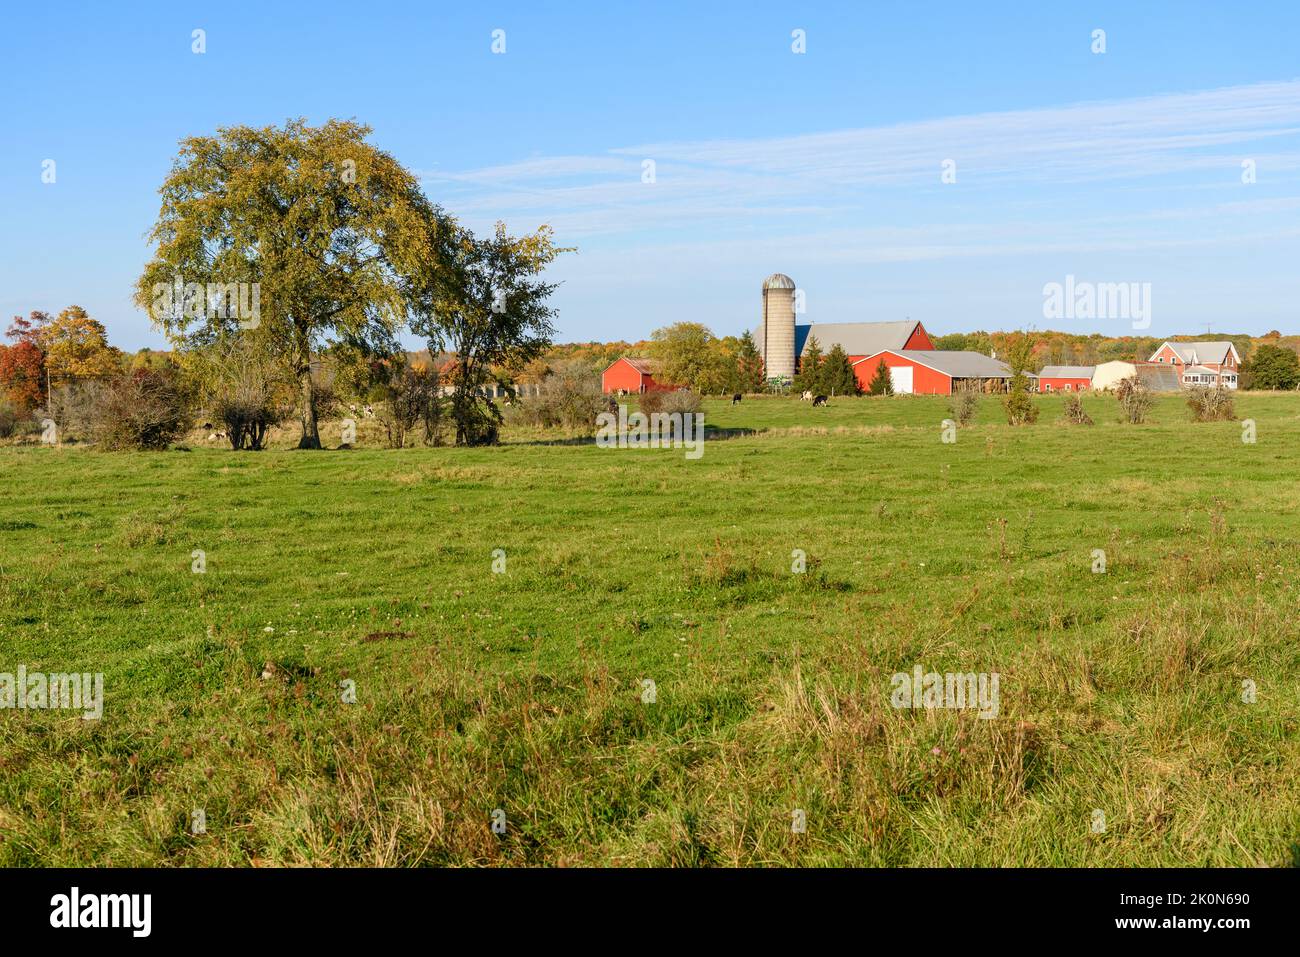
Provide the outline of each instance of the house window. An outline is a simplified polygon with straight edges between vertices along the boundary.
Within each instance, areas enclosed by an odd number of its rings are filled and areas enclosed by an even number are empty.
[[[1064,388],[1066,392],[1072,391],[1072,385],[1069,383],[1065,383]]]

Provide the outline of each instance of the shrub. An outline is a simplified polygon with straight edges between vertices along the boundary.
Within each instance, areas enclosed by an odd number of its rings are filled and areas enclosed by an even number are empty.
[[[1093,419],[1084,411],[1082,396],[1076,393],[1067,393],[1065,397],[1063,420],[1068,423],[1082,425],[1094,425]]]
[[[186,356],[187,366],[198,385],[203,402],[214,418],[222,423],[232,449],[257,451],[264,448],[266,436],[270,428],[281,423],[293,412],[294,393],[271,357],[245,338],[219,340]],[[318,415],[328,415],[332,406],[334,393],[326,386],[316,385],[315,402]]]
[[[192,422],[190,398],[175,371],[165,368],[159,369],[139,368],[133,371],[120,374],[101,384],[95,391],[95,400],[89,423],[89,436],[101,447],[112,450],[131,449],[148,450],[165,448],[187,431]]]
[[[419,425],[423,425],[425,445],[441,445],[443,401],[437,372],[426,368],[416,369],[402,363],[393,369],[386,380],[373,395],[381,401],[377,417],[387,433],[389,448],[405,447],[407,435]]]
[[[21,417],[14,403],[0,396],[0,438],[11,438],[18,429],[19,421]]]
[[[970,390],[963,390],[953,394],[950,404],[950,413],[959,425],[965,426],[972,420],[978,406],[978,394]]]
[[[1120,405],[1124,419],[1131,424],[1144,424],[1154,399],[1149,390],[1138,376],[1131,376],[1120,381],[1115,388],[1116,397]]]
[[[679,390],[666,394],[659,411],[670,414],[676,413],[689,414],[700,411],[703,403],[701,396],[688,390]]]
[[[587,375],[550,374],[539,383],[540,392],[536,395],[514,401],[507,409],[507,416],[511,423],[546,428],[563,427],[582,431],[585,435],[594,432],[596,416],[609,408],[609,400],[601,393],[598,379]]]
[[[1194,386],[1186,389],[1186,401],[1193,414],[1193,421],[1201,422],[1214,421],[1231,421],[1236,419],[1233,393],[1228,389],[1206,386]]]
[[[1004,397],[1003,403],[1009,425],[1023,425],[1032,424],[1037,421],[1039,411],[1028,392],[1026,379],[1023,384],[1017,386],[1016,379],[1024,380],[1023,375],[1013,378],[1011,391]]]
[[[683,389],[674,391],[655,391],[647,392],[640,397],[639,410],[646,414],[661,413],[694,413],[702,408],[702,397],[689,390]]]

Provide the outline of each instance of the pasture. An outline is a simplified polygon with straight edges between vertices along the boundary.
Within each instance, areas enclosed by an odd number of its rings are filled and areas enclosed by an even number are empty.
[[[1060,397],[1041,397],[1038,425],[1011,429],[990,397],[952,445],[939,441],[947,398],[835,399],[823,410],[789,398],[707,402],[706,424],[723,430],[694,462],[677,450],[605,449],[552,434],[507,432],[499,448],[381,450],[366,430],[354,451],[233,453],[193,439],[189,451],[123,454],[32,446],[0,448],[0,670],[103,672],[104,715],[95,722],[64,711],[0,710],[0,865],[1151,865],[1288,866],[1300,856],[1300,396],[1240,394],[1236,412],[1255,421],[1258,441],[1244,444],[1239,422],[1194,424],[1178,398],[1162,398],[1145,426],[1118,424],[1114,399],[1089,397],[1095,427],[1059,425]],[[1000,674],[1000,713],[891,707],[890,675],[914,669]],[[806,572],[792,573],[792,550],[807,553]],[[192,572],[193,550],[205,552],[206,572]],[[1094,549],[1105,550],[1106,571],[1094,574]]]

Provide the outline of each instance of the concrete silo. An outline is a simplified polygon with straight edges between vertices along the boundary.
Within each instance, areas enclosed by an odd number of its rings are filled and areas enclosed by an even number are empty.
[[[792,379],[795,373],[795,311],[794,298],[796,286],[791,277],[778,273],[770,276],[763,282],[763,312],[762,341],[757,344],[762,353],[766,378],[771,379],[777,378]]]

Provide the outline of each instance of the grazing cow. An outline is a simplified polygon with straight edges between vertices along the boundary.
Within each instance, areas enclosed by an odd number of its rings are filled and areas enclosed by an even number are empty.
[[[807,401],[812,402],[814,397],[813,394],[810,390],[807,390],[802,393],[801,397],[801,401]]]
[[[733,407],[736,404],[741,403],[742,399],[742,394],[737,393],[733,395],[732,399],[732,403]]]
[[[373,409],[370,405],[366,405],[363,409],[363,414],[367,417],[373,417],[374,413]]]
[[[826,406],[828,402],[827,396],[823,395],[818,395],[813,400],[813,406]]]

